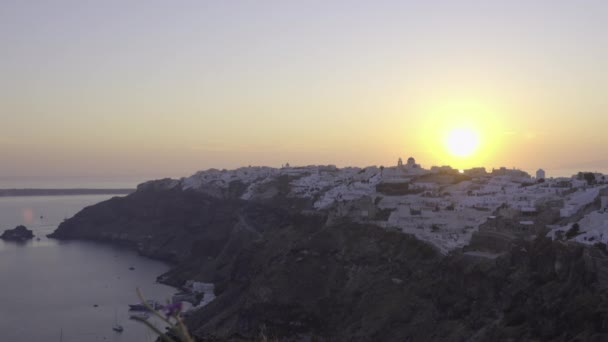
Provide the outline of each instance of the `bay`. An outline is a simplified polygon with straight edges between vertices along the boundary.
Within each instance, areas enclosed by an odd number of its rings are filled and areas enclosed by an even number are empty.
[[[126,248],[85,241],[60,241],[46,238],[64,219],[72,216],[85,207],[113,197],[108,195],[74,196],[8,197],[0,198],[0,230],[11,229],[21,223],[34,231],[35,239],[23,243],[0,241],[0,340],[18,342],[55,341],[153,341],[156,337],[141,323],[128,319],[128,304],[138,302],[135,288],[140,288],[147,298],[165,302],[176,289],[155,282],[156,277],[169,269],[169,265],[142,257]],[[123,333],[113,332],[112,327],[116,321],[124,327]],[[155,324],[162,326],[158,320],[152,320]]]

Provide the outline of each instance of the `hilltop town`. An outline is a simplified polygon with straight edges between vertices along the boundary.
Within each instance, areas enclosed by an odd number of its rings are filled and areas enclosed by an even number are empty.
[[[410,234],[437,247],[444,254],[454,249],[465,247],[474,250],[495,252],[515,238],[533,238],[542,233],[557,239],[568,237],[582,243],[592,244],[608,242],[608,194],[606,177],[599,173],[580,173],[571,177],[547,178],[544,170],[539,169],[534,178],[522,170],[502,168],[487,171],[484,167],[459,171],[449,166],[434,166],[426,170],[411,157],[404,163],[400,157],[396,166],[387,167],[368,167],[302,166],[294,167],[287,164],[280,168],[262,167],[245,167],[232,170],[209,169],[180,180],[168,181],[167,187],[181,186],[183,190],[191,189],[217,197],[235,196],[248,201],[262,201],[273,198],[281,191],[286,198],[303,200],[302,211],[310,213],[321,212],[328,215],[330,222],[343,219],[376,225]],[[281,181],[281,187],[274,186]]]
[[[280,168],[246,167],[233,170],[209,169],[181,179],[161,179],[140,184],[135,192],[90,206],[65,221],[49,237],[60,239],[86,239],[130,246],[143,255],[173,262],[171,270],[157,278],[161,282],[193,292],[194,285],[203,287],[203,301],[186,312],[186,325],[199,340],[256,340],[263,325],[279,340],[337,340],[435,341],[570,340],[577,336],[582,340],[606,340],[608,320],[604,310],[608,303],[603,294],[608,287],[608,212],[606,176],[585,171],[571,177],[549,178],[541,169],[533,177],[521,170],[501,168],[490,171],[480,168],[459,171],[448,166],[424,168],[411,158],[389,167],[284,166]]]

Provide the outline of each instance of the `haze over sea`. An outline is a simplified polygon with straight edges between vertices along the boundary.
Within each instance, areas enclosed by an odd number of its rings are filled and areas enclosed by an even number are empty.
[[[115,189],[120,188],[135,188],[138,184],[148,180],[161,177],[144,177],[140,176],[126,177],[86,177],[88,176],[77,177],[4,177],[0,175],[0,189],[22,189],[26,188],[45,189],[85,188]]]
[[[165,301],[175,290],[155,282],[156,277],[168,269],[168,265],[139,256],[133,251],[104,244],[80,241],[59,241],[46,238],[64,218],[72,216],[85,207],[109,199],[109,195],[75,196],[8,197],[0,198],[0,229],[5,230],[23,224],[34,231],[35,238],[27,243],[0,242],[0,328],[2,332],[2,341],[23,342],[49,341],[80,342],[105,341],[154,341],[153,334],[139,323],[128,319],[127,305],[138,301],[135,291],[137,287],[141,288],[145,297]],[[122,335],[111,330],[115,320],[125,328]]]

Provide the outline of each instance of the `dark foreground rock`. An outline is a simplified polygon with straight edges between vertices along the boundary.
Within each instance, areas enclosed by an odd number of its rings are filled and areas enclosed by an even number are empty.
[[[173,261],[176,266],[161,278],[173,285],[179,285],[189,279],[216,283],[217,299],[187,318],[187,326],[200,341],[248,341],[258,339],[261,333],[282,341],[536,341],[608,341],[608,260],[603,250],[541,239],[517,242],[503,255],[495,259],[470,256],[456,252],[446,256],[440,255],[430,246],[412,237],[373,226],[341,222],[326,227],[324,215],[303,215],[296,204],[285,199],[263,202],[245,202],[230,196],[220,199],[192,191],[183,191],[178,187],[161,186],[143,188],[124,198],[115,198],[85,209],[62,224],[51,236],[64,239],[91,239],[130,244],[146,255]]]
[[[8,229],[4,231],[2,235],[0,235],[0,239],[12,241],[23,241],[31,239],[34,237],[33,231],[32,230],[28,230],[25,226],[21,225],[20,225],[13,229]]]

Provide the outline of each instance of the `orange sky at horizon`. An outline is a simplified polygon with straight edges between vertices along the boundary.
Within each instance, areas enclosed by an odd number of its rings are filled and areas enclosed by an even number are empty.
[[[351,1],[292,3],[270,1],[261,3],[133,2],[86,3],[66,0],[54,4],[17,2],[0,4],[0,42],[6,47],[0,65],[0,119],[0,178],[37,177],[181,177],[206,168],[231,168],[250,165],[278,166],[287,162],[293,165],[332,164],[339,166],[395,165],[398,158],[413,156],[425,167],[448,164],[460,169],[474,167],[516,167],[532,172],[541,167],[560,176],[578,169],[608,172],[608,159],[602,149],[608,145],[608,99],[605,95],[608,62],[608,3],[593,1],[575,4],[564,1],[523,1],[405,2],[382,1],[375,3]],[[445,143],[456,129],[473,132],[479,144],[471,156],[457,156]]]

